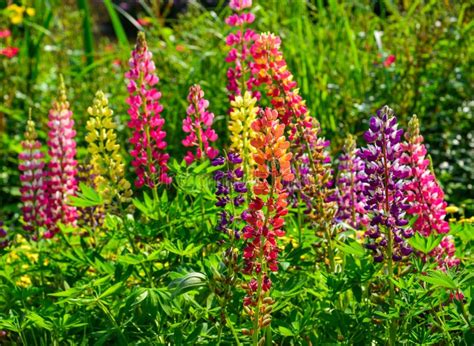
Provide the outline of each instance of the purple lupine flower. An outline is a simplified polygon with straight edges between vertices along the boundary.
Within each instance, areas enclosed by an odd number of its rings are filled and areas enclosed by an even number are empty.
[[[365,197],[363,193],[363,180],[366,178],[364,161],[358,155],[358,150],[356,146],[355,136],[349,135],[346,140],[344,145],[343,152],[339,159],[338,173],[336,185],[337,186],[336,197],[338,204],[338,211],[336,215],[337,220],[348,223],[352,228],[359,229],[363,226],[367,225],[368,221],[365,208]]]
[[[364,160],[366,177],[363,178],[364,192],[366,199],[366,210],[373,215],[366,232],[366,237],[368,241],[367,247],[373,251],[375,261],[379,262],[383,261],[385,255],[383,250],[391,240],[393,247],[392,259],[398,261],[413,252],[405,240],[413,235],[413,230],[407,226],[406,211],[409,207],[407,203],[404,191],[409,173],[409,168],[401,163],[400,158],[403,152],[402,146],[400,144],[403,130],[398,129],[397,119],[393,114],[393,110],[385,105],[376,115],[370,119],[369,130],[363,135],[368,144],[366,148],[360,149],[359,156]]]
[[[232,225],[235,219],[234,211],[233,207],[239,207],[245,203],[245,199],[244,194],[247,193],[247,187],[245,182],[241,181],[243,171],[239,165],[243,162],[241,158],[237,153],[228,153],[226,157],[220,156],[214,159],[211,164],[215,166],[221,165],[225,165],[222,169],[214,172],[214,180],[216,180],[216,195],[217,199],[216,206],[222,208],[222,210],[219,214],[218,224],[216,228],[232,237],[239,233],[238,229]],[[225,208],[228,206],[232,208]]]

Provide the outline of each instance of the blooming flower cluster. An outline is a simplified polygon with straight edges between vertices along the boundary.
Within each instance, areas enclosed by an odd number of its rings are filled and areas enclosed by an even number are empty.
[[[0,55],[2,55],[10,59],[14,57],[18,54],[19,50],[19,48],[12,46],[7,46],[7,47],[0,49]],[[10,38],[11,34],[10,30],[6,29],[2,29],[1,31],[0,29],[0,39],[4,39]]]
[[[406,212],[409,208],[405,194],[405,190],[410,169],[402,163],[400,158],[403,152],[403,148],[400,144],[403,130],[398,129],[397,119],[389,107],[385,106],[370,119],[369,131],[365,132],[364,137],[368,144],[366,148],[361,149],[359,154],[365,163],[364,193],[366,198],[366,210],[373,214],[366,233],[369,242],[366,246],[373,251],[375,261],[379,262],[383,261],[385,255],[382,249],[387,248],[387,256],[391,256],[394,261],[398,261],[412,252],[412,249],[405,240],[413,235],[413,230],[409,227]]]
[[[160,81],[155,72],[155,65],[152,59],[152,54],[148,49],[144,33],[139,32],[136,46],[129,61],[130,69],[125,75],[128,80],[128,88],[129,96],[126,101],[129,106],[130,119],[128,126],[134,131],[130,143],[134,146],[130,153],[133,157],[132,164],[137,174],[136,187],[146,185],[153,188],[158,183],[170,184],[172,179],[167,175],[168,170],[167,163],[170,156],[164,152],[167,145],[165,141],[166,133],[163,129],[164,119],[160,116],[163,108],[159,101],[161,94],[154,86]]]
[[[105,204],[110,208],[113,199],[115,198],[121,203],[130,203],[132,195],[131,186],[125,177],[125,167],[115,131],[116,126],[113,122],[112,118],[113,112],[108,106],[108,100],[102,91],[98,91],[91,107],[87,110],[90,116],[86,126],[88,133],[85,138],[88,143],[88,151],[91,155],[90,163],[92,167],[92,171],[94,183]]]
[[[445,236],[437,247],[431,251],[428,255],[437,262],[438,268],[442,270],[446,270],[446,268],[450,268],[459,265],[460,261],[455,255],[456,249],[454,242],[451,236]]]
[[[183,121],[182,129],[187,134],[186,138],[181,143],[186,147],[197,147],[196,153],[188,151],[184,159],[188,165],[197,160],[202,160],[205,156],[212,160],[218,155],[218,150],[210,145],[211,143],[216,141],[218,137],[216,133],[212,128],[214,118],[214,114],[206,110],[208,109],[209,104],[208,100],[204,99],[204,93],[199,85],[194,85],[190,87],[188,98],[189,105],[187,109],[187,116]]]
[[[268,108],[261,112],[260,118],[253,122],[252,127],[255,132],[255,137],[251,143],[256,149],[254,159],[257,165],[253,173],[255,180],[253,191],[255,196],[249,204],[249,208],[244,213],[243,218],[246,224],[242,231],[246,244],[244,250],[244,273],[253,276],[249,283],[244,286],[248,294],[244,299],[244,306],[251,306],[255,308],[250,315],[254,323],[253,334],[257,336],[259,328],[269,326],[271,319],[266,304],[265,297],[271,287],[271,281],[266,270],[278,271],[277,257],[279,251],[276,238],[283,236],[284,216],[288,213],[287,200],[288,195],[282,183],[294,180],[294,176],[290,168],[290,161],[293,155],[287,151],[291,145],[284,136],[285,125],[280,123],[277,111]]]
[[[253,58],[253,62],[251,66],[256,85],[265,85],[267,93],[274,108],[278,111],[281,120],[286,126],[296,118],[306,118],[308,112],[305,102],[299,94],[299,90],[291,72],[289,70],[281,50],[281,38],[270,33],[265,33],[257,36],[254,43],[251,48],[251,53]]]
[[[337,220],[345,222],[355,229],[359,229],[363,226],[367,225],[368,221],[367,213],[365,209],[365,197],[363,191],[363,182],[365,178],[365,164],[358,155],[358,149],[356,149],[355,136],[349,135],[346,140],[344,145],[343,152],[339,159],[338,173],[336,185],[337,187],[337,197],[338,211],[336,215]]]
[[[50,158],[48,165],[48,171],[47,194],[49,199],[46,216],[46,225],[48,229],[44,234],[44,237],[50,238],[59,231],[58,223],[76,225],[77,212],[75,207],[68,205],[68,201],[69,197],[75,195],[77,189],[76,172],[76,167],[77,163],[75,159],[76,149],[74,122],[72,118],[73,114],[66,96],[66,90],[61,76],[58,99],[54,102],[49,114],[48,126],[50,130],[48,134],[48,151]]]
[[[244,173],[241,167],[243,160],[237,153],[230,152],[225,156],[219,156],[212,161],[212,166],[222,166],[220,169],[214,172],[214,179],[217,183],[216,198],[217,200],[216,205],[220,208],[216,229],[223,235],[225,239],[219,241],[222,246],[222,262],[225,266],[220,266],[218,270],[220,273],[216,275],[216,295],[223,309],[232,297],[232,291],[236,284],[238,279],[239,265],[239,255],[238,242],[241,237],[240,229],[242,221],[240,212],[245,203],[245,196],[247,192],[246,184],[243,180]],[[225,323],[224,318],[220,323]]]
[[[236,217],[235,211],[245,203],[245,195],[247,192],[247,188],[246,184],[243,180],[244,173],[241,167],[243,161],[240,155],[231,152],[225,157],[218,157],[211,162],[215,166],[226,165],[224,169],[217,170],[214,174],[214,179],[217,183],[217,188],[216,193],[217,199],[216,206],[222,208],[222,210],[219,214],[219,221],[216,229],[227,234],[232,238],[240,239],[240,233],[238,229],[232,227]],[[229,206],[231,208],[225,208]]]
[[[35,124],[31,117],[31,113],[27,123],[26,130],[24,134],[24,139],[21,143],[23,149],[19,156],[19,169],[22,173],[20,176],[21,186],[20,190],[21,194],[21,200],[23,204],[22,209],[24,225],[24,229],[29,232],[35,232],[33,237],[37,239],[39,227],[44,225],[46,209],[48,202],[45,192],[44,154],[41,150],[42,146],[35,130]]]
[[[239,27],[239,29],[229,34],[226,39],[226,44],[231,48],[226,58],[226,63],[233,63],[235,67],[229,67],[227,72],[228,82],[227,88],[229,92],[229,96],[231,101],[238,95],[242,95],[247,91],[251,91],[255,82],[253,77],[250,74],[250,69],[249,65],[250,61],[249,47],[252,43],[256,34],[252,30],[244,28],[247,24],[251,24],[255,19],[254,13],[244,11],[252,6],[252,0],[231,0],[228,6],[235,12],[226,19],[226,24],[232,27]]]
[[[449,232],[449,223],[445,220],[447,203],[444,200],[444,193],[429,168],[430,163],[426,156],[427,151],[423,143],[423,137],[420,135],[418,118],[414,115],[409,124],[408,130],[405,134],[406,142],[402,144],[405,153],[401,158],[401,162],[409,167],[410,171],[410,182],[406,185],[407,201],[410,207],[407,211],[408,214],[417,215],[417,218],[413,225],[413,229],[425,236],[430,235],[434,230],[438,233],[445,233]]]
[[[21,6],[20,6],[16,4],[11,4],[5,9],[7,14],[10,19],[11,23],[15,25],[20,24],[24,21],[25,14],[30,17],[33,17],[36,13],[35,9],[31,7]]]
[[[239,95],[231,102],[232,109],[230,115],[229,130],[231,134],[231,150],[236,151],[244,159],[243,168],[246,176],[249,176],[249,171],[254,165],[253,155],[255,152],[255,148],[249,144],[254,136],[254,135],[251,125],[256,118],[259,109],[256,105],[257,99],[251,96],[250,92],[246,91],[243,97]]]

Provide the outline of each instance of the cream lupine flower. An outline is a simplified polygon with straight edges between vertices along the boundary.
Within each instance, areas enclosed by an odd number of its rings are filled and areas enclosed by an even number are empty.
[[[111,204],[115,196],[120,203],[126,203],[130,202],[132,196],[131,185],[125,178],[125,166],[120,151],[120,145],[116,143],[117,136],[115,130],[116,126],[112,120],[113,111],[108,106],[108,101],[104,93],[99,90],[96,95],[92,106],[87,109],[90,116],[86,126],[88,133],[86,137],[88,144],[88,151],[91,155],[92,174],[94,175],[94,183],[106,205]]]
[[[250,145],[250,141],[254,138],[255,134],[251,127],[252,122],[256,119],[259,108],[256,104],[257,100],[255,97],[252,97],[250,92],[246,91],[243,97],[239,95],[231,102],[232,110],[230,114],[229,130],[231,134],[231,150],[236,152],[244,159],[243,167],[246,177],[251,170],[249,169],[255,165],[253,155],[256,151],[254,147]]]

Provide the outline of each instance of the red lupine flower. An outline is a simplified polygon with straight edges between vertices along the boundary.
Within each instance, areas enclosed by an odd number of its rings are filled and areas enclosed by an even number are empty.
[[[128,125],[134,132],[129,142],[134,146],[130,153],[133,157],[132,164],[137,175],[135,185],[139,187],[146,185],[153,188],[158,183],[170,184],[172,179],[167,175],[168,170],[167,163],[170,156],[164,151],[167,145],[165,141],[166,133],[163,129],[165,120],[161,116],[163,106],[158,102],[162,95],[154,86],[160,81],[155,72],[155,65],[152,59],[152,54],[148,49],[144,33],[139,32],[136,46],[129,61],[130,69],[125,75],[128,80],[128,88],[129,96],[126,101],[130,107],[128,111],[130,118]]]
[[[182,142],[183,145],[187,147],[197,146],[196,153],[188,151],[184,159],[188,165],[195,161],[207,156],[211,160],[215,158],[218,154],[218,150],[210,145],[211,142],[215,142],[218,137],[216,133],[212,128],[214,118],[214,114],[206,110],[209,105],[208,100],[204,99],[204,93],[199,85],[195,85],[190,88],[188,97],[189,105],[187,109],[187,116],[183,121],[183,131],[188,134]]]
[[[19,48],[15,47],[7,47],[0,50],[0,55],[3,55],[11,59],[11,58],[15,57],[18,53],[19,52]]]
[[[384,61],[383,63],[384,67],[388,68],[389,67],[394,63],[395,63],[396,59],[395,55],[389,55]]]
[[[278,119],[278,113],[268,107],[261,115],[261,117],[253,122],[252,128],[255,132],[255,137],[251,142],[257,151],[254,157],[257,166],[253,173],[255,183],[253,190],[255,196],[249,204],[249,209],[241,216],[247,225],[242,229],[243,236],[246,241],[244,252],[244,273],[254,276],[248,285],[246,285],[247,295],[243,302],[245,306],[250,305],[255,307],[255,311],[252,317],[254,321],[254,333],[258,333],[258,328],[265,326],[268,314],[259,315],[261,304],[265,303],[265,293],[271,289],[271,283],[266,270],[277,271],[278,267],[277,259],[279,251],[276,238],[281,237],[285,234],[283,229],[284,223],[283,217],[288,213],[287,206],[287,199],[288,195],[282,183],[292,181],[294,176],[290,168],[290,161],[293,155],[287,152],[291,144],[284,137],[285,127]]]
[[[48,201],[45,195],[44,162],[44,154],[41,150],[42,145],[37,139],[37,134],[35,130],[35,124],[31,119],[31,113],[25,132],[25,138],[21,143],[23,151],[19,155],[19,169],[22,173],[20,176],[21,186],[20,190],[21,194],[21,199],[23,204],[22,208],[24,225],[24,229],[29,232],[37,232],[39,227],[43,226],[45,219],[45,212]],[[37,233],[33,237],[37,240]]]
[[[75,159],[76,149],[75,135],[73,115],[66,97],[66,90],[61,76],[58,99],[54,102],[49,114],[49,118],[48,125],[50,129],[48,136],[48,151],[50,158],[48,165],[48,171],[47,192],[49,200],[46,213],[47,217],[45,223],[48,229],[44,234],[44,238],[50,238],[59,231],[58,223],[69,224],[75,226],[77,218],[77,211],[75,207],[67,205],[69,197],[75,195],[77,189],[76,170],[77,163]]]

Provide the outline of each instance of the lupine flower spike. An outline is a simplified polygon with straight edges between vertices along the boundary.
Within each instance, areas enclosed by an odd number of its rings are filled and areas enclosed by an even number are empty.
[[[212,166],[223,166],[220,169],[214,172],[214,179],[217,184],[216,195],[217,199],[216,206],[220,208],[216,229],[220,232],[221,236],[220,245],[222,249],[222,261],[223,265],[219,266],[215,273],[216,285],[216,289],[215,293],[222,309],[225,309],[232,296],[233,289],[239,279],[238,273],[239,271],[239,255],[238,244],[241,237],[242,220],[241,215],[241,211],[245,204],[245,198],[247,191],[246,183],[243,180],[244,173],[241,167],[243,160],[237,153],[229,153],[225,156],[219,156],[212,161]],[[226,324],[225,315],[222,315],[221,323]]]
[[[134,131],[130,143],[134,146],[130,153],[133,157],[132,164],[137,175],[135,183],[136,187],[148,186],[153,188],[159,183],[167,184],[171,183],[171,178],[167,175],[168,170],[167,163],[170,156],[164,151],[167,145],[165,141],[166,133],[163,129],[165,120],[161,116],[163,106],[158,102],[162,95],[154,86],[160,81],[155,72],[155,65],[152,59],[152,54],[148,49],[144,32],[139,32],[136,46],[129,61],[130,69],[125,75],[128,80],[128,88],[129,96],[126,101],[129,105],[130,120],[128,126]]]
[[[73,115],[66,97],[66,91],[63,80],[61,75],[60,79],[59,94],[58,99],[54,102],[49,114],[49,118],[48,125],[50,129],[48,134],[49,138],[48,143],[50,161],[48,165],[48,195],[49,199],[48,203],[46,224],[48,229],[44,234],[44,238],[50,238],[59,231],[58,223],[67,224],[75,226],[77,217],[77,211],[75,207],[68,205],[68,201],[69,197],[75,195],[77,188],[76,173],[77,175],[76,167],[77,163],[75,159],[76,149],[75,135]]]
[[[87,110],[90,116],[86,126],[88,133],[85,138],[88,143],[87,149],[91,156],[90,164],[92,165],[92,172],[94,184],[108,209],[111,209],[112,200],[115,199],[120,203],[130,203],[132,195],[131,185],[125,178],[125,166],[120,151],[120,146],[117,142],[117,136],[115,130],[116,126],[113,122],[112,118],[113,112],[108,106],[108,100],[102,91],[98,91],[91,107]]]
[[[339,159],[338,173],[336,186],[337,188],[337,195],[338,211],[336,215],[337,220],[345,222],[357,230],[359,230],[368,223],[367,213],[365,209],[365,197],[363,191],[363,182],[365,178],[365,168],[364,161],[359,157],[355,137],[350,134],[346,140],[343,148],[343,152]]]
[[[366,237],[369,241],[366,246],[373,251],[375,261],[380,262],[387,256],[389,261],[398,261],[412,252],[411,248],[405,240],[413,235],[413,230],[409,227],[406,212],[409,208],[405,194],[410,169],[402,163],[401,156],[404,150],[400,144],[403,130],[398,129],[397,119],[393,114],[393,110],[385,106],[370,119],[369,130],[363,135],[368,145],[360,151],[360,156],[365,163],[364,193],[367,200],[366,211],[372,214],[371,220],[366,232]]]
[[[249,208],[244,213],[243,218],[247,224],[242,231],[246,244],[244,250],[244,273],[252,276],[250,283],[243,285],[247,292],[244,302],[244,308],[249,314],[253,322],[253,329],[248,332],[252,335],[254,345],[259,341],[259,330],[268,327],[271,322],[271,305],[273,301],[269,294],[271,283],[268,270],[275,272],[278,270],[278,250],[277,238],[283,236],[284,216],[288,213],[287,200],[288,195],[283,185],[284,181],[288,182],[293,180],[294,176],[290,168],[290,161],[293,155],[287,151],[290,146],[284,135],[285,125],[280,123],[278,119],[278,113],[268,107],[252,125],[252,127],[256,134],[251,143],[256,149],[254,156],[257,167],[253,173],[255,183],[253,190],[255,196],[249,204]]]
[[[408,130],[405,134],[406,142],[402,144],[405,152],[400,161],[410,168],[409,182],[406,186],[407,201],[410,206],[406,213],[417,217],[412,227],[417,232],[425,236],[429,236],[433,231],[437,234],[444,234],[449,232],[449,223],[445,220],[447,204],[444,199],[444,193],[430,169],[430,161],[426,157],[427,151],[423,141],[423,137],[420,133],[418,117],[417,119],[416,115],[410,120]],[[455,249],[454,243],[450,237],[445,237],[442,241],[429,255],[436,260],[440,268],[450,267],[458,264],[460,260],[454,257]]]
[[[229,26],[240,28],[234,33],[230,33],[226,39],[226,43],[231,49],[226,58],[226,62],[235,64],[235,67],[229,67],[227,72],[228,82],[227,88],[229,92],[229,97],[231,101],[235,99],[235,97],[244,95],[246,91],[252,91],[255,81],[253,77],[250,73],[249,47],[252,43],[256,34],[252,30],[244,28],[247,24],[251,24],[255,19],[254,13],[244,11],[252,6],[252,0],[230,0],[229,7],[235,12],[225,20]],[[258,97],[258,93],[249,95]]]
[[[253,159],[253,155],[256,151],[254,147],[249,144],[255,135],[251,125],[255,120],[259,109],[256,105],[257,99],[251,96],[250,92],[245,92],[244,96],[236,96],[234,100],[231,103],[232,109],[230,115],[229,129],[231,136],[231,150],[237,152],[244,160],[242,164],[245,176],[249,177],[250,170],[254,167],[255,163]]]
[[[187,116],[183,121],[183,131],[188,134],[182,143],[185,147],[196,147],[196,151],[195,153],[188,151],[184,159],[188,165],[195,161],[199,161],[206,157],[212,160],[218,155],[218,150],[210,144],[218,139],[216,132],[212,128],[214,118],[214,114],[206,110],[208,109],[209,104],[208,100],[204,99],[204,93],[199,85],[194,85],[190,87],[188,98],[189,105],[187,109]]]
[[[34,233],[32,236],[34,240],[38,239],[39,228],[44,225],[45,219],[46,206],[48,202],[45,192],[44,165],[45,167],[44,154],[41,150],[42,146],[35,130],[35,124],[31,117],[31,109],[27,123],[26,130],[24,135],[24,139],[21,143],[23,149],[19,156],[19,169],[22,173],[20,176],[21,186],[20,190],[21,194],[23,218],[25,231]]]

